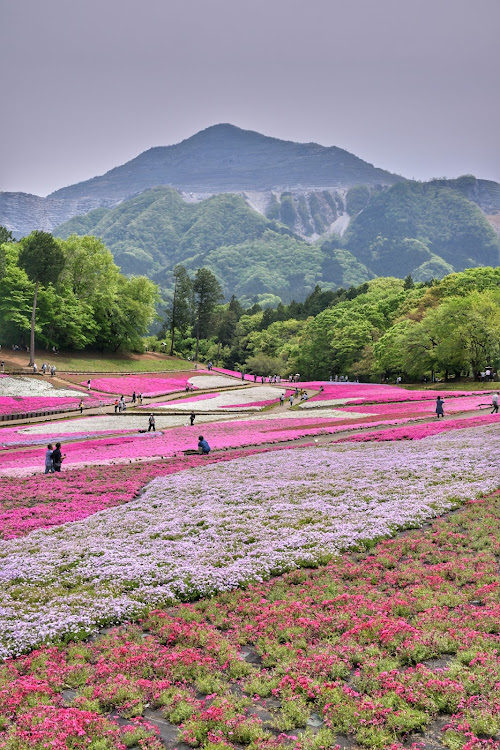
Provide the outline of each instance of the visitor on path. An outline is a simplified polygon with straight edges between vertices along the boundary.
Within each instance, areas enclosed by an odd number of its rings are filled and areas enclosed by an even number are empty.
[[[141,406],[143,403],[143,394],[142,391],[139,395],[139,402]]]
[[[135,404],[136,402],[136,392],[134,391],[132,395],[132,403]]]
[[[119,402],[118,399],[115,399],[114,404],[114,412],[117,413],[118,411],[119,406]]]
[[[284,395],[282,392],[280,395],[280,405],[283,406],[284,406]]]
[[[435,411],[436,411],[437,418],[441,417],[444,418],[444,411],[443,407],[444,401],[440,396],[438,396],[436,402],[436,407]]]
[[[201,434],[198,439],[198,451],[199,453],[204,455],[208,455],[211,449],[208,443]]]
[[[33,374],[37,374],[37,368],[38,370],[36,363],[34,363],[33,366]]]
[[[87,382],[87,390],[90,391],[91,387],[91,382],[90,378]]]
[[[45,455],[45,469],[44,473],[46,474],[54,472],[53,461],[52,457],[53,449],[53,445],[48,443],[47,448]]]
[[[493,408],[491,413],[498,413],[499,411],[499,393],[497,392],[493,394],[492,399],[492,404]]]
[[[61,453],[61,443],[57,441],[56,445],[56,449],[52,452],[53,470],[60,473],[61,469],[62,462],[67,455]]]
[[[4,373],[5,366],[5,362],[3,361],[1,361],[0,364],[1,372]]]
[[[79,406],[80,414],[84,413],[83,412],[83,406],[84,404],[83,400],[80,400]]]
[[[254,383],[256,383],[257,379],[257,374],[254,374]]]
[[[45,375],[47,367],[46,363],[44,362],[42,365],[42,374]]]
[[[264,384],[265,380],[264,376],[261,376],[261,384]]]
[[[155,426],[155,418],[153,414],[150,414],[148,422],[148,432],[152,430],[155,431],[156,431]]]
[[[54,377],[55,375],[56,370],[56,366],[54,365],[52,365],[50,371],[51,376]]]
[[[190,419],[190,425],[193,427],[196,416],[194,412],[191,412],[189,419]]]
[[[294,400],[294,396],[292,393],[289,397],[290,408],[291,406],[292,408]]]
[[[185,391],[186,393],[189,392],[189,382],[186,382]]]

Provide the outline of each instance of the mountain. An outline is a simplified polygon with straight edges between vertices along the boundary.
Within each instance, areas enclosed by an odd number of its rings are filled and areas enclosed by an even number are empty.
[[[115,168],[103,175],[56,191],[46,198],[18,193],[0,193],[0,223],[12,230],[18,238],[36,228],[51,230],[60,223],[99,206],[111,206],[153,187],[164,185],[172,186],[185,193],[188,200],[196,200],[214,194],[230,192],[261,192],[330,188],[348,188],[356,184],[377,185],[391,185],[403,178],[380,169],[337,147],[325,147],[314,143],[302,144],[270,137],[251,131],[246,131],[229,124],[219,124],[208,128],[175,145],[152,148],[123,165]]]
[[[460,271],[477,266],[496,266],[500,264],[500,238],[477,205],[465,197],[463,193],[444,186],[437,181],[428,183],[402,182],[386,190],[370,194],[365,207],[352,219],[344,236],[344,246],[377,276],[393,275],[402,278],[411,273],[414,280],[423,281],[433,277],[440,278],[453,271]]]
[[[124,273],[149,275],[167,293],[171,288],[173,267],[180,262],[192,271],[202,266],[210,268],[219,279],[228,298],[233,293],[249,304],[258,299],[269,302],[301,300],[319,283],[326,289],[356,285],[380,275],[403,277],[410,273],[417,280],[427,280],[469,267],[500,264],[500,240],[479,208],[461,194],[441,185],[426,183],[400,182],[389,188],[369,190],[365,185],[351,188],[342,199],[337,192],[327,190],[299,196],[299,202],[288,192],[275,195],[266,217],[251,208],[242,196],[231,194],[219,194],[196,203],[188,203],[172,188],[160,187],[149,190],[110,209],[100,208],[80,217],[76,217],[57,228],[55,234],[66,239],[72,233],[98,235],[113,253],[116,262]],[[334,223],[344,219],[350,222],[343,238],[335,235],[323,242],[307,242],[294,231],[306,222],[325,225],[335,216]]]

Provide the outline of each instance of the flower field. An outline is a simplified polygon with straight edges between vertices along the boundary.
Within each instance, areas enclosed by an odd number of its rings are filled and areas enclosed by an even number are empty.
[[[409,401],[436,400],[437,392],[422,390],[408,390],[398,386],[358,383],[337,383],[316,381],[296,383],[298,388],[317,390],[322,386],[324,388],[323,392],[315,394],[307,402],[300,404],[301,408],[312,408],[320,402],[328,402],[333,406],[340,403],[349,404],[359,404],[363,403],[384,404]],[[488,390],[471,392],[463,391],[446,391],[444,400],[467,397],[474,397],[481,402],[481,395],[490,393]]]
[[[490,471],[500,444],[499,433],[492,426],[468,431],[466,445],[462,434],[439,435],[420,442],[328,446],[275,452],[157,478],[142,497],[135,502],[100,511],[78,522],[33,532],[26,538],[0,542],[0,576],[2,583],[0,629],[3,654],[16,653],[41,643],[137,615],[146,606],[209,595],[300,566],[317,564],[346,548],[390,534],[397,528],[415,526],[479,492],[496,489],[499,479]]]
[[[134,391],[138,394],[142,392],[144,396],[151,397],[184,390],[186,385],[190,380],[193,375],[192,371],[181,373],[147,375],[143,375],[95,378],[91,379],[91,388],[95,390],[118,395],[123,395],[132,396]],[[88,382],[82,381],[78,384],[86,387]]]
[[[280,387],[262,386],[249,386],[242,388],[235,387],[230,391],[225,391],[220,393],[208,394],[180,399],[166,403],[156,403],[155,408],[169,409],[173,410],[185,407],[189,409],[194,408],[198,411],[235,408],[244,411],[260,410],[265,406],[279,403],[280,392],[288,396],[292,391]]]
[[[190,750],[364,750],[500,750],[500,584],[498,576],[500,500],[498,415],[474,412],[491,397],[482,393],[445,395],[445,420],[434,419],[434,395],[383,386],[328,383],[313,408],[267,409],[288,386],[242,384],[229,373],[186,374],[195,386],[213,391],[172,401],[156,419],[156,432],[147,432],[147,414],[140,410],[0,428],[0,745],[0,750],[124,750]],[[60,439],[66,456],[61,474],[43,475],[44,444]],[[214,451],[208,456],[185,455],[203,431]],[[196,411],[195,427],[170,409]],[[178,373],[157,379],[171,385]],[[297,384],[315,392],[321,383]],[[31,398],[51,399],[47,391]]]
[[[251,750],[320,750],[324,748],[443,748],[471,750],[498,750],[500,723],[498,707],[499,661],[499,591],[498,576],[500,496],[477,499],[423,531],[416,531],[376,544],[359,544],[357,553],[344,554],[315,569],[293,570],[269,581],[193,603],[153,610],[137,624],[113,629],[90,641],[42,648],[6,662],[1,672],[0,713],[2,717],[0,746],[6,750],[51,747],[60,750],[89,747],[116,750],[131,747],[159,750],[163,747],[197,747],[207,750],[247,747]]]
[[[74,388],[55,388],[49,381],[34,377],[15,377],[5,376],[0,383],[0,415],[67,409],[76,409],[82,397],[86,406],[98,406],[100,402],[99,398],[93,393],[91,398],[87,393]]]

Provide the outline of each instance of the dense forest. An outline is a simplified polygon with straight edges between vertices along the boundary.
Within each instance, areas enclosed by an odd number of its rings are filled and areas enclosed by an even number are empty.
[[[71,237],[66,240],[54,240],[48,233],[36,232],[16,243],[8,231],[0,226],[0,342],[4,345],[26,345],[29,341],[34,297],[37,296],[35,331],[37,346],[76,349],[92,348],[110,351],[143,349],[143,339],[156,315],[156,306],[159,298],[157,286],[144,276],[125,278],[114,262],[110,251],[95,237]],[[32,268],[23,260],[29,247],[35,248],[34,256],[45,277],[37,275],[37,267]],[[44,246],[40,240],[54,243],[55,262],[43,257]]]
[[[200,357],[228,367],[262,375],[300,373],[304,378],[321,379],[342,375],[369,381],[400,376],[407,382],[438,375],[445,378],[476,375],[488,366],[500,368],[500,268],[484,267],[448,275],[444,279],[415,283],[410,275],[404,281],[393,277],[378,278],[348,289],[322,290],[318,285],[304,302],[263,309],[257,304],[245,310],[235,297],[225,305],[214,305],[210,312],[210,335],[198,341]],[[162,334],[172,333],[176,351],[187,356],[195,352],[194,326],[186,322],[182,330],[167,325]],[[169,309],[169,321],[172,322],[172,305]]]

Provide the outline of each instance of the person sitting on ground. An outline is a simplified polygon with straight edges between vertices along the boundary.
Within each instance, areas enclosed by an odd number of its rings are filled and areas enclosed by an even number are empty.
[[[153,414],[151,413],[149,417],[148,424],[149,424],[148,428],[148,432],[152,430],[155,431],[155,418]]]
[[[198,451],[199,453],[204,455],[208,455],[211,449],[208,443],[201,434],[198,439]]]
[[[56,445],[56,449],[52,453],[53,469],[56,473],[61,471],[61,466],[62,462],[67,455],[61,453],[61,443],[57,441]]]

